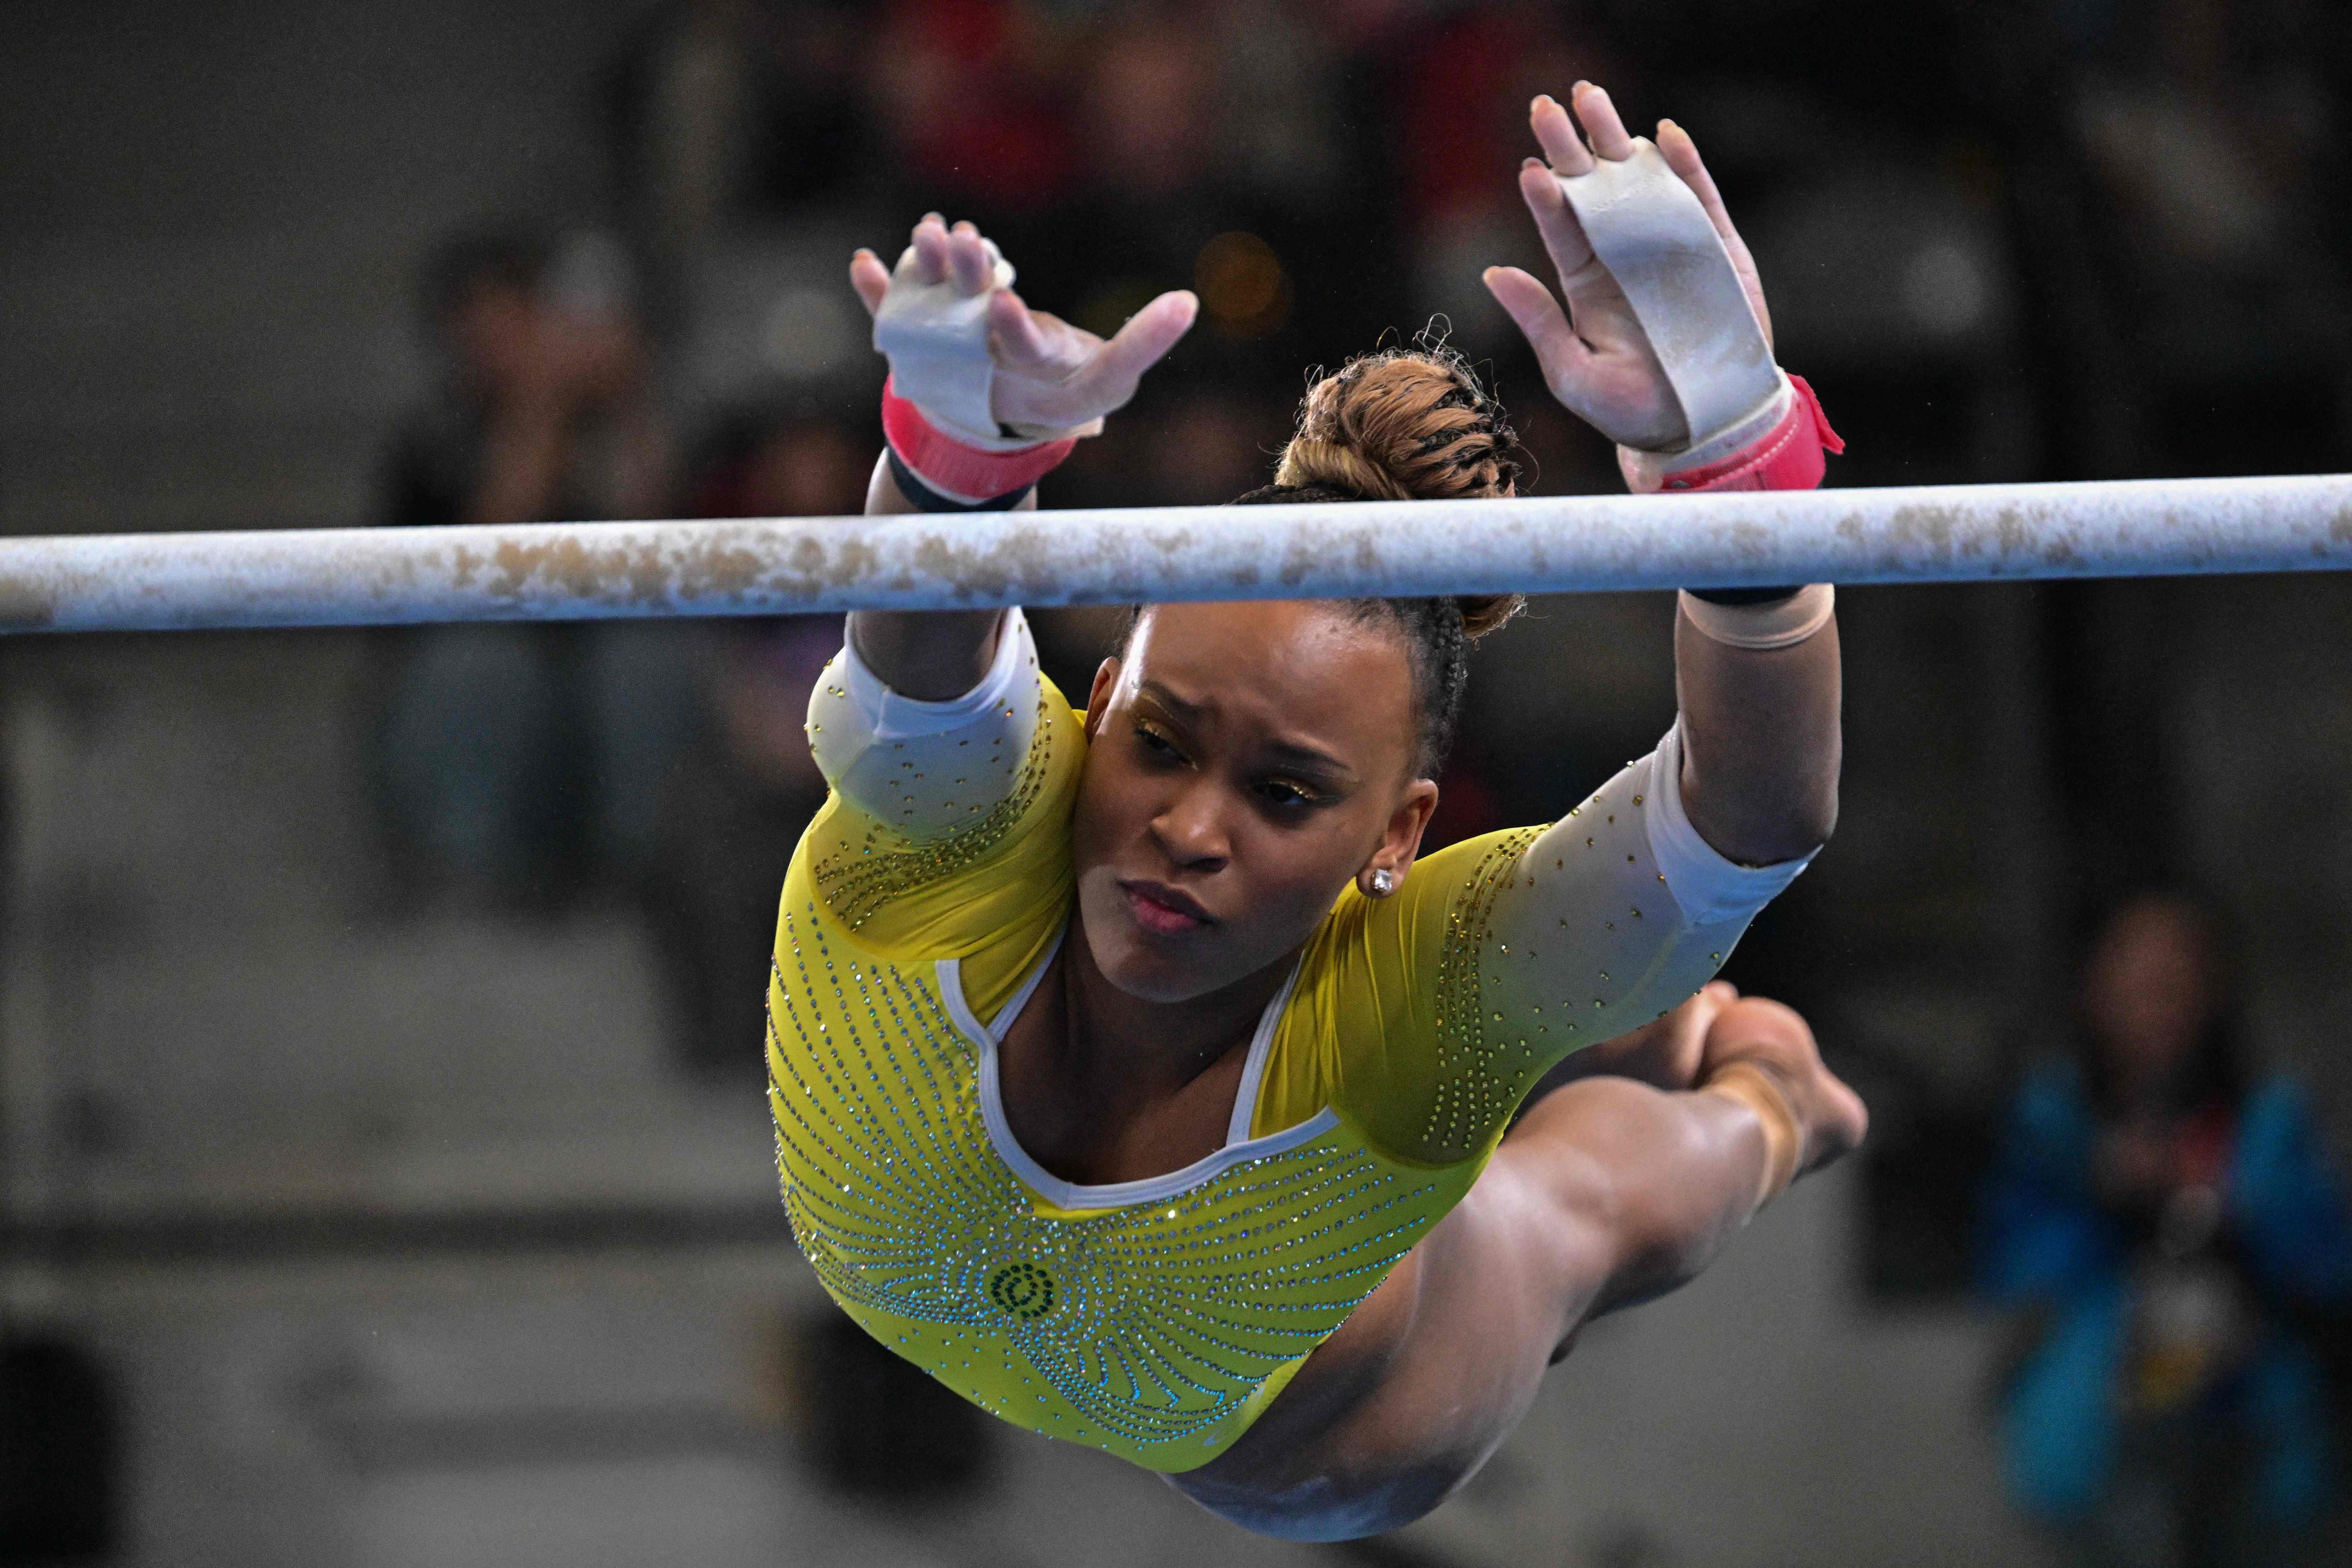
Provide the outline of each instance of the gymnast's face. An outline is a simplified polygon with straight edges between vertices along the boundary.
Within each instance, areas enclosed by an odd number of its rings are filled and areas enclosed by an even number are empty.
[[[1079,914],[1093,960],[1115,986],[1143,999],[1175,1003],[1211,994],[1289,960],[1350,882],[1382,866],[1401,884],[1437,795],[1434,784],[1413,776],[1415,719],[1407,650],[1396,633],[1314,601],[1152,606],[1141,616],[1123,653],[1101,665],[1088,707],[1088,754],[1073,826]]]

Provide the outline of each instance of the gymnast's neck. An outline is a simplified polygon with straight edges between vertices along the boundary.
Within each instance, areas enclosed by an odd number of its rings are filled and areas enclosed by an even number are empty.
[[[1087,1184],[1142,1179],[1179,1169],[1222,1148],[1250,1044],[1260,1020],[1296,965],[1297,952],[1215,992],[1179,1001],[1151,1001],[1122,991],[1102,973],[1086,939],[1083,921],[1075,919],[1062,949],[1006,1037],[999,1061],[1005,1115],[1020,1145],[1053,1174]]]

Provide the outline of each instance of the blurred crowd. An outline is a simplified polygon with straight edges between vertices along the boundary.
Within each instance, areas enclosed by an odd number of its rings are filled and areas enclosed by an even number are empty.
[[[2071,1048],[2029,1064],[2008,1111],[1983,1199],[1982,1288],[2011,1314],[2013,1354],[1999,1383],[1999,1421],[2011,1496],[2089,1568],[2216,1568],[2318,1562],[2328,1549],[2315,1534],[2342,1495],[2329,1384],[2341,1386],[2352,1342],[2352,1205],[2300,1086],[2251,1057],[2242,1036],[2232,946],[2212,909],[2174,892],[2129,898],[2097,929],[2083,964]]]
[[[425,268],[421,298],[441,377],[388,446],[382,520],[389,525],[650,516],[817,516],[858,511],[875,451],[880,368],[843,269],[856,245],[890,255],[924,210],[974,219],[1003,246],[1031,301],[1105,333],[1162,289],[1195,289],[1203,321],[1127,411],[1054,479],[1045,505],[1217,503],[1264,481],[1308,368],[1425,331],[1466,349],[1500,388],[1548,494],[1615,488],[1609,450],[1559,411],[1477,279],[1490,263],[1544,266],[1513,185],[1531,94],[1600,80],[1639,126],[1669,112],[1695,132],[1762,264],[1784,362],[1813,377],[1853,448],[1832,482],[1890,483],[2338,469],[2352,451],[2351,20],[2326,0],[2007,0],[1931,8],[1691,0],[678,0],[652,13],[596,89],[612,181],[600,214],[519,216],[452,239]],[[2021,1352],[2001,1397],[2017,1500],[2095,1563],[2257,1561],[2321,1511],[2328,1490],[2325,1333],[2304,1321],[2352,1289],[2341,1188],[2290,1085],[2265,1078],[2228,1041],[2225,970],[2208,912],[2173,899],[2130,903],[2089,863],[2081,907],[2124,909],[2092,950],[2076,1053],[2027,1075],[1987,1190],[1985,1288],[2017,1309]],[[642,911],[662,958],[680,1064],[730,1077],[755,1071],[763,964],[786,859],[822,793],[799,730],[809,686],[840,638],[837,619],[692,626],[429,628],[386,635],[374,667],[375,784],[396,900],[488,906],[545,918],[612,899]],[[1602,704],[1571,713],[1482,669],[1434,840],[1545,816],[1655,737]],[[1081,689],[1107,636],[1099,616],[1039,617],[1052,674]],[[1513,658],[1538,667],[1562,623],[1536,619]]]
[[[678,0],[652,10],[593,89],[612,177],[602,212],[517,217],[453,239],[426,265],[421,296],[441,378],[391,444],[382,518],[390,523],[855,512],[872,451],[879,365],[842,270],[855,245],[883,250],[925,209],[974,219],[1004,245],[1029,300],[1106,333],[1161,289],[1194,288],[1204,319],[1123,416],[1056,476],[1047,505],[1220,502],[1262,481],[1307,368],[1423,331],[1468,349],[1502,392],[1546,492],[1614,488],[1608,449],[1554,405],[1478,273],[1496,261],[1543,265],[1513,184],[1531,94],[1602,80],[1637,126],[1670,110],[1696,132],[1762,262],[1785,361],[1813,375],[1853,444],[1838,483],[2305,469],[2338,467],[2352,431],[2342,105],[2352,26],[2319,0],[2021,0],[1910,16],[1832,0],[1767,8],[1708,0]],[[381,660],[378,793],[403,897],[454,896],[548,910],[613,890],[648,900],[688,970],[711,921],[756,954],[754,902],[814,795],[792,716],[832,630],[772,625],[407,634]],[[1470,721],[1438,838],[1543,816],[1650,737],[1583,716],[1500,710]],[[1082,686],[1101,642],[1097,622],[1068,615],[1044,627],[1055,676]],[[682,970],[679,1037],[692,1055],[757,1016],[710,1010]],[[740,874],[746,891],[688,916],[678,907]]]

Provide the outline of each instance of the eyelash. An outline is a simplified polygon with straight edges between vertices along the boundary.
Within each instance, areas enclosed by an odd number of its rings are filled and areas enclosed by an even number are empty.
[[[1133,732],[1146,751],[1161,759],[1186,760],[1183,753],[1171,739],[1145,721],[1138,721]]]
[[[1322,794],[1312,787],[1285,777],[1265,780],[1255,788],[1262,799],[1277,811],[1297,812],[1320,805],[1326,801]],[[1138,721],[1134,727],[1135,738],[1150,757],[1158,762],[1190,762],[1183,752],[1167,736],[1147,721]],[[1287,792],[1285,796],[1276,792]]]
[[[1323,797],[1313,790],[1294,781],[1286,779],[1267,780],[1259,786],[1260,794],[1279,810],[1302,810],[1320,805]],[[1273,793],[1277,790],[1289,792],[1290,799],[1276,798]]]

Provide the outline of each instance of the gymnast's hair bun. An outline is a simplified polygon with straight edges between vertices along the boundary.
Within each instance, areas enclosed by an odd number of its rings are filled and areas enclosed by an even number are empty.
[[[1331,492],[1363,500],[1452,500],[1513,496],[1523,470],[1513,454],[1518,443],[1500,405],[1487,394],[1459,353],[1434,345],[1385,350],[1361,357],[1315,382],[1302,401],[1296,435],[1281,455],[1276,487]],[[1501,626],[1525,604],[1521,595],[1458,596],[1465,635],[1474,640]]]

